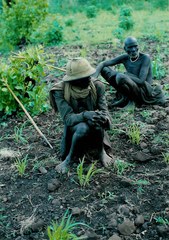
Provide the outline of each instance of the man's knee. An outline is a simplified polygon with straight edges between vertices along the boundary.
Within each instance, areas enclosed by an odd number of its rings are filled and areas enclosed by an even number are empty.
[[[125,75],[126,74],[120,73],[119,72],[116,76],[116,82],[118,86],[126,83],[127,79]]]
[[[107,81],[111,84],[113,82],[114,82],[117,72],[113,70],[109,67],[104,67],[101,72],[101,76]]]
[[[88,135],[90,131],[89,126],[85,123],[81,123],[76,126],[74,134],[78,137],[82,138],[87,136]]]

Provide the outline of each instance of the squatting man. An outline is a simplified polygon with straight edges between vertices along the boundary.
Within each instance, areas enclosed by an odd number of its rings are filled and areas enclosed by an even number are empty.
[[[58,165],[56,167],[57,172],[61,173],[65,173],[76,158],[81,158],[88,152],[94,149],[96,150],[97,159],[99,159],[105,167],[109,166],[113,161],[112,156],[105,151],[112,149],[106,130],[110,129],[111,121],[107,108],[105,96],[105,89],[103,83],[96,79],[90,78],[95,72],[95,70],[85,58],[77,58],[69,61],[66,67],[66,74],[61,82],[54,85],[50,92],[50,101],[52,106],[56,111],[58,110],[64,123],[64,131],[61,146],[61,150],[62,162]]]
[[[93,75],[96,79],[101,72],[102,77],[112,86],[116,89],[116,97],[113,101],[111,107],[122,107],[136,103],[137,105],[148,104],[164,105],[167,100],[164,95],[160,85],[154,86],[152,84],[152,68],[150,56],[139,51],[138,43],[136,38],[132,37],[127,37],[124,42],[124,49],[126,53],[112,59],[101,62],[96,69],[96,73]],[[119,64],[123,64],[127,72],[123,73],[116,71],[110,67],[112,67]]]

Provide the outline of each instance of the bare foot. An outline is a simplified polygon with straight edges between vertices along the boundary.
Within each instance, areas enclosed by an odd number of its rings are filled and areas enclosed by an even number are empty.
[[[55,168],[55,170],[59,173],[65,174],[68,170],[68,165],[66,161],[61,162],[63,163],[58,164]]]
[[[101,157],[101,160],[103,164],[104,167],[108,167],[114,163],[114,162],[113,158],[108,155],[107,154],[104,149]]]

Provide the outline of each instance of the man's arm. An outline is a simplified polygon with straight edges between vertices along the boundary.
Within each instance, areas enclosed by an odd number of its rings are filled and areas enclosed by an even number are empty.
[[[96,71],[94,75],[92,75],[96,78],[97,78],[101,71],[104,67],[113,66],[118,64],[123,63],[124,58],[128,55],[124,54],[122,55],[117,57],[113,59],[104,61],[100,63],[99,64],[96,69]]]
[[[105,88],[104,84],[99,81],[97,81],[95,87],[96,85],[97,93],[97,109],[101,115],[102,115],[105,120],[104,128],[106,129],[110,129],[111,123],[111,118],[108,111],[106,99],[105,94]]]
[[[139,78],[140,80],[141,78],[142,82],[145,82],[147,79],[149,70],[151,66],[151,61],[148,55],[144,55],[143,62],[140,69]]]
[[[79,123],[84,121],[83,113],[74,113],[73,109],[72,108],[64,98],[64,94],[63,91],[54,91],[53,94],[57,107],[62,119],[63,119],[64,124],[66,124],[68,126],[73,126]]]

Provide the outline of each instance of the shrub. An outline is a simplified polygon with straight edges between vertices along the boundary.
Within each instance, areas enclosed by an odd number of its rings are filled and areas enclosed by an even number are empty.
[[[41,0],[37,1],[31,0],[16,0],[11,3],[11,7],[7,7],[9,6],[3,0],[3,11],[1,16],[2,20],[1,27],[2,30],[1,35],[2,35],[1,44],[3,44],[3,42],[7,42],[6,47],[11,48],[11,50],[14,46],[26,43],[33,29],[38,26],[40,22],[44,19],[47,14],[48,7],[47,0]]]
[[[6,115],[10,115],[15,112],[19,112],[19,106],[17,102],[8,90],[7,84],[14,93],[19,99],[27,110],[34,115],[38,114],[47,110],[48,106],[46,103],[47,93],[45,89],[46,84],[41,82],[41,81],[45,74],[44,71],[45,64],[45,60],[43,56],[43,48],[41,46],[34,48],[30,47],[23,51],[8,58],[8,63],[4,62],[6,61],[1,61],[0,64],[0,112],[2,112]]]
[[[132,18],[132,9],[128,7],[124,7],[126,6],[122,7],[120,11],[119,22],[119,27],[125,30],[129,30],[133,28],[134,24],[134,22]]]
[[[92,18],[96,17],[96,7],[92,5],[90,7],[89,5],[86,9],[86,15],[88,18]]]
[[[74,21],[72,20],[74,19],[69,18],[71,19],[66,20],[65,23],[66,26],[73,26]]]
[[[59,24],[55,19],[52,19],[48,17],[48,18],[45,19],[39,26],[31,35],[29,39],[31,43],[40,43],[45,45],[49,45],[58,43],[62,41],[63,37],[62,32],[62,28]]]

